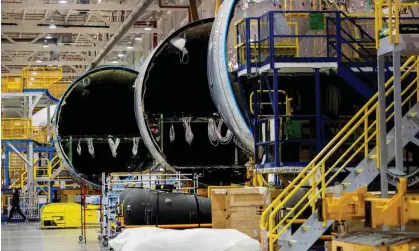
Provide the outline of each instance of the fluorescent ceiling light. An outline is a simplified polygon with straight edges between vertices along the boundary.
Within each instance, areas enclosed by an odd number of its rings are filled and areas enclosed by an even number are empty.
[[[133,45],[130,43],[129,43],[126,48],[129,49],[133,49]]]
[[[138,35],[136,35],[134,39],[137,41],[141,41],[142,39],[142,37]]]
[[[117,61],[116,59],[112,61],[113,64],[117,64],[118,63],[118,59]]]
[[[49,26],[50,29],[55,29],[56,28],[56,24],[55,26],[54,21],[51,21],[51,24]]]
[[[34,80],[36,79],[32,77],[28,80],[34,81],[32,80]]]
[[[44,40],[44,43],[42,45],[43,48],[48,48],[49,46],[47,40]]]
[[[46,34],[45,38],[48,39],[52,39],[52,35],[48,33],[49,34]]]
[[[66,0],[59,0],[58,3],[63,4],[68,3],[68,1]]]
[[[32,75],[36,76],[38,73],[36,72],[32,72]]]
[[[121,52],[119,52],[118,55],[118,57],[122,58],[123,56],[124,58],[124,54]]]
[[[42,60],[41,59],[37,59],[36,62],[37,63],[42,63]]]
[[[145,27],[144,30],[147,31],[151,31],[153,29],[150,27]]]

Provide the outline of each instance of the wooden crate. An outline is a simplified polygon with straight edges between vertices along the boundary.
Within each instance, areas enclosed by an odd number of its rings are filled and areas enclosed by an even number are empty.
[[[239,188],[215,189],[211,191],[212,219],[212,224],[213,228],[221,228],[236,229],[259,241],[260,237],[260,217],[269,199],[269,194],[267,188],[256,188],[250,187],[248,188]]]

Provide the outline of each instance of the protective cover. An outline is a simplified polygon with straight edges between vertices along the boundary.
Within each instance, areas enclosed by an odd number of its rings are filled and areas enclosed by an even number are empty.
[[[231,229],[200,229],[178,230],[159,230],[156,228],[139,228],[137,229],[129,229],[130,233],[123,233],[113,240],[110,241],[110,246],[116,251],[165,251],[169,250],[174,251],[260,251],[260,243],[237,230]]]

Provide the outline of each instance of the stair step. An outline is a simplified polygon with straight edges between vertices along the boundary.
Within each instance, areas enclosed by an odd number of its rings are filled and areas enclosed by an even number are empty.
[[[323,222],[319,221],[317,213],[313,213],[301,227],[289,238],[289,242],[281,246],[281,251],[301,251],[308,250],[333,223],[333,220],[328,220],[324,226]],[[359,188],[370,184],[379,174],[379,170],[376,168],[377,158],[370,159],[371,155],[376,155],[376,147],[371,151],[369,156],[359,163],[357,167],[346,177],[342,183],[345,192],[352,192]],[[411,109],[409,113],[404,116],[402,120],[403,132],[402,145],[405,146],[419,133],[419,120],[417,116],[419,112],[419,103],[416,103]],[[395,143],[393,139],[394,137],[394,128],[387,133],[387,145],[388,149],[387,164],[395,158]],[[290,245],[290,241],[293,241],[292,245]],[[361,173],[364,175],[359,175]]]
[[[359,169],[355,169],[354,171],[356,174],[360,174],[365,170],[361,168]]]

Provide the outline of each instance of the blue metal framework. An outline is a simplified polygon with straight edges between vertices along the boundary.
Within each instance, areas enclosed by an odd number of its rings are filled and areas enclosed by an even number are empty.
[[[32,93],[30,92],[39,93],[45,93],[45,94],[51,101],[55,102],[59,102],[59,99],[58,99],[51,94],[48,89],[23,89],[23,92],[26,93]]]
[[[3,176],[4,184],[4,190],[9,190],[10,183],[9,166],[9,156],[10,152],[16,152],[11,148],[6,146],[4,149],[5,158],[3,163],[2,168],[4,168],[4,178]],[[34,153],[43,152],[47,152],[48,154],[48,159],[51,160],[54,156],[55,151],[55,147],[51,146],[49,147],[34,147]],[[22,152],[26,152],[28,151],[28,147],[16,147],[17,151]]]
[[[291,166],[281,161],[280,148],[282,143],[301,142],[314,142],[318,153],[325,143],[324,130],[324,119],[322,115],[320,90],[321,88],[320,73],[322,66],[317,67],[313,66],[314,70],[315,96],[315,115],[285,115],[281,112],[278,95],[279,87],[279,68],[282,67],[276,63],[324,63],[334,63],[337,68],[337,73],[365,98],[369,98],[374,94],[373,89],[376,83],[375,79],[369,79],[362,67],[371,67],[374,75],[377,69],[376,56],[368,51],[367,47],[375,47],[375,38],[369,35],[359,23],[367,21],[373,22],[373,18],[365,17],[353,18],[340,11],[270,11],[259,17],[246,18],[236,25],[236,35],[238,71],[247,77],[261,76],[260,85],[253,85],[253,104],[246,104],[246,108],[252,105],[254,114],[246,110],[247,115],[251,118],[255,143],[255,162],[257,168]],[[320,14],[324,16],[325,30],[324,34],[309,35],[296,32],[281,33],[281,27],[277,27],[279,18],[284,19],[285,14]],[[322,39],[326,42],[325,55],[319,55],[311,57],[287,56],[276,53],[275,49],[281,47],[281,43],[287,39]],[[315,118],[316,130],[314,138],[302,139],[286,139],[280,138],[280,118],[286,118],[290,119]],[[261,93],[264,88],[268,90],[274,116],[260,118]],[[274,138],[267,141],[261,140],[262,123],[266,123],[267,119],[274,122]],[[262,146],[267,154],[268,147],[273,145],[273,162],[267,161],[261,164],[258,148]],[[347,29],[348,25],[358,31],[361,38],[356,38]],[[354,58],[344,53],[343,46],[359,56]],[[257,34],[251,34],[251,25],[257,23]],[[357,75],[353,69],[366,77],[362,81]],[[267,74],[272,75],[272,83],[268,80]],[[243,84],[239,77],[239,87],[243,89]],[[242,99],[246,101],[243,90],[241,90]],[[297,167],[303,163],[296,163]]]

